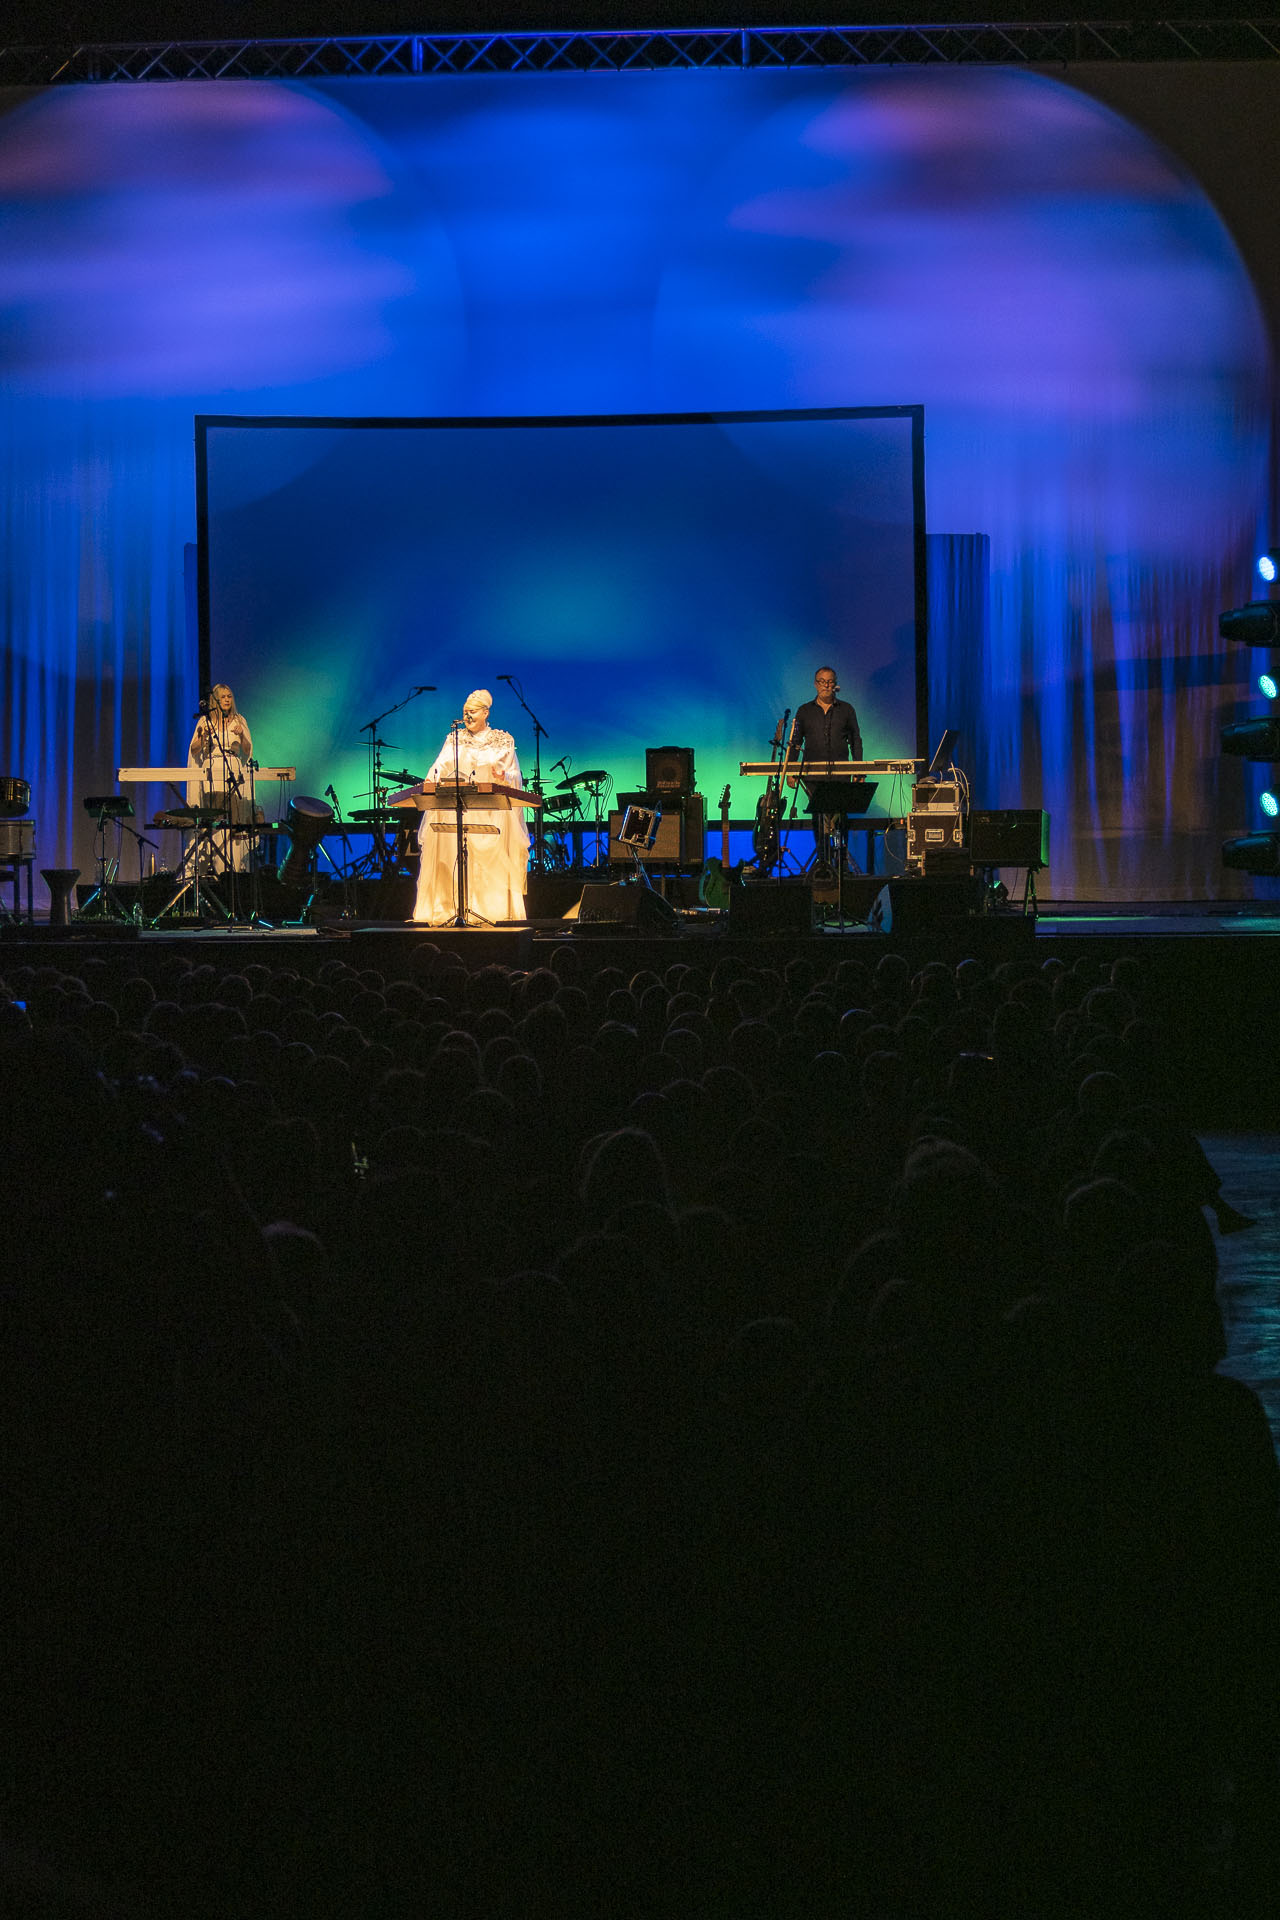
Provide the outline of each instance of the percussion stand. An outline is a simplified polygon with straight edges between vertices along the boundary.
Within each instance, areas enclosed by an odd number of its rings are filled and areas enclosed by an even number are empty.
[[[213,905],[224,920],[230,921],[227,909],[212,891],[202,892],[202,865],[205,860],[212,861],[215,835],[221,825],[224,831],[229,830],[228,813],[226,808],[197,808],[192,811],[192,823],[195,833],[187,875],[178,889],[148,924],[153,928],[172,913],[188,892],[193,893],[194,918],[203,923],[207,915],[207,903]],[[184,852],[183,867],[187,866],[187,854]]]
[[[605,781],[598,781],[591,784],[594,809],[594,816],[592,825],[594,845],[593,866],[598,869],[602,865],[601,852],[601,837],[602,827],[605,823],[605,817],[602,813],[601,804]]]

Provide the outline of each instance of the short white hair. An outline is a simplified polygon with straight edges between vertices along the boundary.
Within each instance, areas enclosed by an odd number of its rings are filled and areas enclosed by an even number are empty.
[[[486,711],[492,708],[493,700],[492,694],[486,689],[477,689],[468,695],[463,709],[477,706],[482,706]]]

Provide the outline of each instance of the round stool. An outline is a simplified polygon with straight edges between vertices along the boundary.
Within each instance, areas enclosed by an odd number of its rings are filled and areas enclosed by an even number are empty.
[[[80,875],[80,869],[49,868],[39,870],[50,891],[49,925],[54,926],[69,926],[71,922],[71,893]]]

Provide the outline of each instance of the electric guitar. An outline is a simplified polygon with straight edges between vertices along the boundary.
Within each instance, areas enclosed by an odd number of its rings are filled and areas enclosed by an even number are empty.
[[[699,885],[699,899],[701,904],[715,910],[723,911],[728,909],[731,879],[729,816],[730,810],[730,788],[727,783],[719,801],[721,820],[721,850],[719,858],[713,856],[705,861]]]

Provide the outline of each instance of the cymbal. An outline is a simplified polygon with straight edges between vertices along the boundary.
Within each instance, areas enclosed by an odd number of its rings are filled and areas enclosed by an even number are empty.
[[[557,784],[556,791],[561,792],[570,790],[580,785],[597,785],[606,781],[609,776],[605,770],[590,770],[573,775]]]

